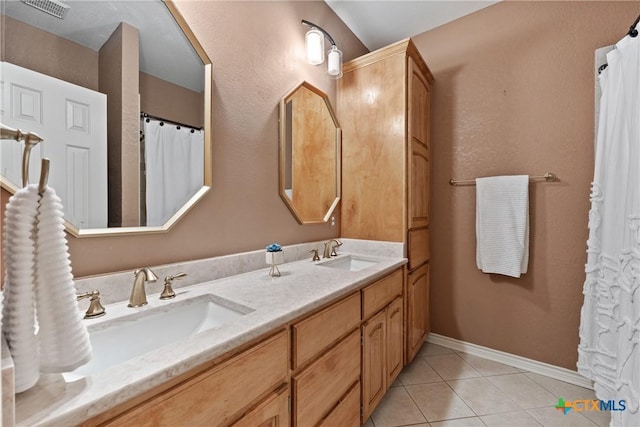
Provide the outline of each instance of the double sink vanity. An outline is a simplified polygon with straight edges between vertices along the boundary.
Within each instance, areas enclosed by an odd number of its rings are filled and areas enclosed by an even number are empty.
[[[127,307],[126,295],[132,280],[131,272],[77,280],[77,288],[102,287],[107,315],[87,321],[93,347],[93,361],[71,373],[43,375],[35,388],[16,396],[16,425],[185,425],[263,425],[360,425],[370,414],[404,365],[404,333],[409,321],[404,315],[405,263],[403,244],[345,239],[339,256],[314,262],[308,254],[312,243],[285,247],[285,263],[280,266],[281,277],[268,276],[261,251],[153,268],[160,275],[183,270],[191,281],[176,282],[176,299],[159,300],[159,285],[147,283],[149,305],[139,308]]]

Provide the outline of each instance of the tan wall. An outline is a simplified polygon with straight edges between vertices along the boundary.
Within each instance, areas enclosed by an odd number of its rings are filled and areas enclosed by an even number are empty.
[[[594,85],[593,66],[595,49],[619,41],[640,10],[640,2],[515,2],[505,1],[416,37],[415,42],[435,76],[432,104],[433,189],[432,216],[432,332],[575,370],[577,356],[579,316],[582,300],[590,184],[593,172]],[[542,174],[553,171],[561,178],[559,183],[531,184],[531,248],[529,272],[520,279],[483,274],[475,267],[475,187],[450,187],[449,178],[462,179],[501,174]]]
[[[330,32],[343,51],[346,60],[365,54],[366,50],[323,1],[301,2],[200,2],[178,1],[178,6],[214,64],[213,147],[213,187],[197,205],[168,233],[156,235],[107,237],[78,239],[68,237],[74,273],[77,277],[92,274],[131,269],[138,267],[259,249],[274,241],[285,244],[325,239],[337,236],[339,226],[333,229],[327,224],[302,226],[297,223],[278,194],[278,105],[280,98],[305,79],[335,99],[335,81],[329,79],[323,66],[316,67],[306,64],[304,57],[304,35],[306,30],[300,23],[300,19],[307,19],[317,23]],[[3,205],[8,197],[3,190]]]
[[[140,91],[140,102],[141,110],[148,114],[196,127],[201,127],[204,125],[203,94],[193,91],[146,73],[140,71],[139,75]]]
[[[98,90],[98,54],[91,49],[41,30],[6,16],[2,16],[5,60],[8,62],[94,90]],[[75,65],[70,68],[69,64]]]
[[[139,226],[139,160],[140,156],[139,137],[139,34],[137,29],[122,22],[99,50],[100,92],[107,94],[108,185],[109,190],[108,199],[109,210],[108,219],[109,226]]]

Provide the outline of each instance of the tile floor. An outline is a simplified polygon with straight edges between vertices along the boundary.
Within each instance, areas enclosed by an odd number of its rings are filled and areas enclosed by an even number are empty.
[[[566,400],[595,399],[593,391],[547,377],[426,342],[412,363],[404,368],[364,427],[433,426],[503,426],[507,427],[534,426],[609,426],[609,412],[582,412],[571,411],[565,415],[554,407],[560,396]]]

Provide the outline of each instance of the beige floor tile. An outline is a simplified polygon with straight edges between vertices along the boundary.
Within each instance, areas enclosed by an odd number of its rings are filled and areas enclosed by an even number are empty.
[[[452,420],[442,421],[431,423],[431,427],[485,427],[485,425],[480,418],[476,417],[469,418],[464,418]]]
[[[398,387],[402,386],[402,382],[401,384],[399,377],[394,380],[394,381],[391,385],[391,387]]]
[[[451,388],[444,382],[425,384],[405,386],[406,389],[422,413],[426,417],[429,422],[476,416],[473,412],[464,402],[461,398],[457,396]]]
[[[537,427],[542,426],[530,414],[523,410],[524,411],[519,411],[481,416],[481,420],[489,427]]]
[[[477,356],[458,352],[459,356],[463,359],[484,376],[498,375],[515,373],[519,373],[520,371],[513,367]]]
[[[526,411],[531,415],[541,424],[546,427],[578,427],[587,426],[592,427],[596,425],[576,411],[570,411],[566,414],[552,406],[543,408],[531,409]]]
[[[557,402],[557,398],[538,384],[526,376],[525,373],[514,374],[485,377],[514,401],[523,409],[527,409],[543,407],[553,405]]]
[[[477,415],[483,415],[494,414],[513,411],[519,409],[519,406],[504,393],[493,384],[485,378],[473,378],[469,379],[447,381],[451,387]]]
[[[562,397],[565,401],[580,400],[586,400],[584,399],[592,400],[596,399],[595,392],[592,390],[557,380],[543,375],[532,373],[527,373],[526,376],[543,387],[557,397]]]
[[[447,347],[442,346],[431,343],[425,342],[422,346],[418,353],[418,355],[422,356],[426,356],[444,354],[449,354],[455,351]]]
[[[566,415],[554,408],[559,397],[569,400],[596,399],[592,391],[540,375],[433,344],[425,343],[414,361],[404,369],[372,416],[362,427],[411,427],[482,426],[497,427],[560,426],[564,427],[579,426],[609,426],[610,413],[605,411],[583,412],[571,411]]]
[[[412,362],[403,369],[398,378],[403,385],[409,385],[429,383],[437,382],[441,382],[442,378],[437,374],[424,358],[420,357],[416,357]]]
[[[482,375],[470,365],[461,358],[458,354],[453,353],[451,354],[438,355],[430,356],[426,356],[425,359],[436,372],[441,377],[445,380],[463,379],[466,378],[481,377]]]
[[[405,389],[404,387],[393,387],[388,390],[385,396],[379,405],[373,413],[371,418],[375,427],[384,427],[401,426],[411,424],[423,423],[427,421]]]

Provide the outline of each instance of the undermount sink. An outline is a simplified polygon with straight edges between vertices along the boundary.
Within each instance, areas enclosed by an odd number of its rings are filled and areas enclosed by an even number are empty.
[[[374,265],[378,264],[380,261],[357,256],[351,255],[344,255],[332,260],[317,264],[317,265],[327,267],[351,271],[359,271]]]
[[[88,326],[92,349],[92,360],[74,371],[62,374],[66,382],[71,382],[87,376],[172,343],[177,342],[204,331],[226,324],[247,314],[253,310],[246,307],[239,306],[210,294],[191,298],[127,315],[97,324]]]

